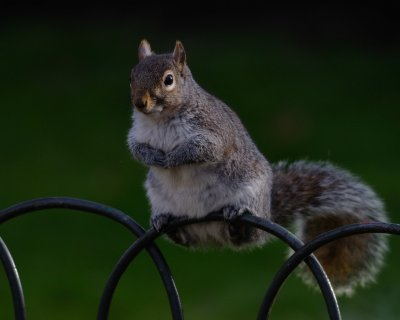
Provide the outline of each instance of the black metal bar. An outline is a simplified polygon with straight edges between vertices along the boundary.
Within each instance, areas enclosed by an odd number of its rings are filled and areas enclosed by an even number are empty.
[[[15,320],[26,320],[26,313],[24,297],[23,291],[19,275],[11,254],[8,249],[2,238],[0,236],[0,259],[2,263],[5,270],[11,291],[14,309]]]
[[[31,200],[20,203],[0,211],[0,224],[21,215],[41,210],[61,208],[93,213],[109,218],[121,224],[132,232],[138,237],[145,233],[144,229],[129,216],[121,211],[105,205],[90,201],[79,199],[64,197],[52,197],[48,198],[44,198]],[[172,315],[176,319],[183,319],[183,315],[182,308],[178,292],[169,268],[163,256],[157,247],[152,243],[145,248],[155,264],[160,275],[167,293]],[[18,306],[14,301],[14,307]],[[22,304],[18,301],[18,305]],[[22,308],[24,313],[24,308]]]
[[[313,274],[319,286],[327,308],[328,314],[331,320],[340,320],[341,318],[340,309],[330,281],[321,265],[314,255],[310,255],[304,260]],[[285,228],[273,222],[250,215],[245,215],[242,220],[250,224],[274,235],[287,244],[295,251],[303,247],[303,242]],[[261,312],[261,308],[257,318],[259,320],[269,319],[271,308],[266,312]],[[274,302],[279,289],[275,291],[275,296],[271,297]],[[273,282],[269,285],[273,287]]]
[[[121,257],[114,268],[107,282],[100,301],[97,318],[99,320],[104,320],[108,319],[109,312],[113,296],[120,279],[127,268],[132,261],[137,255],[143,249],[147,247],[152,244],[155,239],[162,234],[159,233],[152,228],[149,230],[139,238],[129,247]],[[179,319],[173,315],[173,319]]]
[[[287,278],[300,263],[316,250],[329,242],[352,235],[366,233],[373,233],[400,234],[400,224],[375,222],[377,223],[367,223],[353,224],[340,227],[321,234],[300,248],[287,260],[285,262],[275,276],[266,293],[259,312],[263,317],[270,312],[276,296],[279,290]]]
[[[107,319],[108,314],[113,295],[119,281],[128,266],[139,253],[161,235],[153,229],[150,229],[133,243],[124,253],[114,268],[104,289],[100,305],[98,320],[103,320]],[[341,318],[338,304],[332,288],[328,279],[323,269],[315,257],[312,255],[305,260],[315,276],[323,294],[327,306],[330,319],[339,320]],[[250,215],[243,215],[240,219],[245,223],[261,229],[274,235],[289,245],[295,250],[302,247],[303,243],[287,230],[279,225],[261,218]],[[168,227],[168,231],[190,224],[212,221],[224,221],[223,215],[217,211],[202,218],[196,219],[185,219],[173,221]],[[259,318],[257,319],[267,319],[268,313]]]
[[[154,245],[154,241],[162,234],[152,229],[146,231],[129,216],[119,210],[97,203],[85,200],[62,197],[55,197],[30,200],[0,211],[0,224],[19,216],[31,212],[47,209],[63,208],[93,213],[109,218],[121,224],[135,234],[138,238],[124,253],[117,263],[108,279],[100,301],[98,313],[98,320],[107,320],[113,295],[121,277],[134,258],[144,249],[148,251],[155,264],[164,284],[168,297],[172,315],[174,320],[183,319],[182,308],[177,290],[167,263],[158,248]],[[340,238],[356,234],[367,233],[377,233],[400,234],[400,225],[387,223],[368,223],[348,225],[323,233],[305,245],[286,229],[279,225],[261,218],[250,215],[245,215],[239,219],[244,223],[263,230],[279,238],[291,247],[295,252],[282,266],[273,279],[263,299],[258,316],[258,320],[267,319],[280,288],[289,275],[303,260],[307,263],[319,285],[325,301],[330,319],[339,320],[341,317],[335,294],[323,269],[312,253],[323,245]],[[8,278],[12,293],[15,317],[18,320],[26,320],[26,313],[24,299],[21,283],[12,256],[0,237],[0,257]],[[199,219],[188,219],[176,220],[168,227],[167,231],[189,224],[225,220],[220,212],[215,212]]]

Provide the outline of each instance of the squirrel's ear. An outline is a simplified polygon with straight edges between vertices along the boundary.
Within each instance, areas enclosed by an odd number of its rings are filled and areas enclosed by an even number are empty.
[[[153,54],[151,50],[151,48],[149,42],[145,39],[143,39],[140,43],[138,51],[139,60],[141,60],[148,56],[152,55]]]
[[[180,68],[182,69],[186,61],[186,56],[184,48],[181,42],[180,41],[176,41],[175,49],[174,50],[173,54],[173,58]]]

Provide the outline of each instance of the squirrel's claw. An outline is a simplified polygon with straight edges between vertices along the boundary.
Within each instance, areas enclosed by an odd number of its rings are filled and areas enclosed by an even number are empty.
[[[248,211],[246,208],[234,206],[227,206],[222,209],[222,211],[223,215],[226,220],[231,221],[235,220],[241,216],[246,212]]]
[[[170,214],[166,213],[165,214],[161,214],[157,215],[151,217],[151,224],[153,227],[157,232],[161,232],[164,231],[173,218],[174,217]]]

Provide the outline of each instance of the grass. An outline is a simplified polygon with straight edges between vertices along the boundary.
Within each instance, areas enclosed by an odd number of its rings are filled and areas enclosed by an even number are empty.
[[[146,169],[130,159],[125,140],[130,124],[131,111],[128,86],[129,71],[136,62],[136,49],[141,38],[147,37],[156,52],[172,51],[176,35],[183,41],[194,76],[201,85],[231,105],[238,113],[262,152],[273,162],[283,159],[329,160],[352,171],[373,186],[385,201],[392,220],[397,221],[396,213],[400,211],[398,188],[400,156],[398,114],[400,95],[397,87],[400,64],[394,51],[382,51],[337,44],[320,46],[304,45],[259,32],[166,35],[156,30],[133,24],[115,23],[108,25],[101,23],[73,25],[13,22],[8,21],[0,31],[1,79],[0,111],[1,125],[0,208],[31,198],[61,195],[84,198],[113,206],[126,212],[143,225],[147,226],[149,208],[142,185]],[[0,233],[12,252],[23,282],[29,319],[90,319],[95,317],[98,301],[105,282],[119,256],[132,243],[132,236],[120,227],[101,218],[62,210],[54,210],[22,217],[1,226]],[[254,318],[266,286],[285,258],[286,247],[277,242],[255,252],[233,253],[228,251],[192,252],[174,246],[162,239],[159,244],[169,263],[180,291],[187,319],[243,319]],[[124,276],[112,304],[111,319],[169,319],[168,304],[160,280],[148,257],[143,254]],[[400,311],[396,281],[398,273],[399,243],[393,237],[386,265],[376,284],[360,291],[353,299],[340,299],[344,319],[395,319]],[[326,319],[325,303],[319,295],[305,286],[295,277],[291,277],[280,294],[272,313],[273,319]],[[4,274],[0,274],[1,319],[12,319],[11,301]]]

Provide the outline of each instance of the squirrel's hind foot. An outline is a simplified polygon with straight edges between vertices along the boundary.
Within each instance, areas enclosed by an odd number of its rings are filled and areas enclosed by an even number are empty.
[[[158,232],[163,232],[167,227],[174,219],[175,218],[172,214],[168,213],[164,213],[156,215],[155,215],[151,217],[151,224],[154,229]]]
[[[192,236],[189,232],[186,227],[182,227],[175,230],[166,233],[167,237],[175,243],[186,247],[192,247],[197,246],[198,242],[195,237]]]
[[[225,219],[229,221],[232,221],[237,219],[245,213],[247,212],[250,213],[248,209],[247,208],[231,205],[230,205],[222,208],[222,212]]]
[[[196,245],[197,241],[195,237],[191,235],[187,228],[183,226],[166,232],[167,237],[175,243],[187,247],[191,247]],[[169,213],[165,213],[156,215],[151,218],[151,223],[154,229],[158,232],[164,232],[173,221],[180,220],[187,218],[188,217],[177,217]]]
[[[238,219],[245,214],[253,215],[248,209],[244,207],[232,206],[225,206],[222,210],[224,217],[227,221],[227,228],[226,226],[228,240],[233,246],[237,248],[253,246],[251,245],[255,244],[259,244],[263,243],[266,236],[265,232],[256,228],[250,226],[239,220]]]

